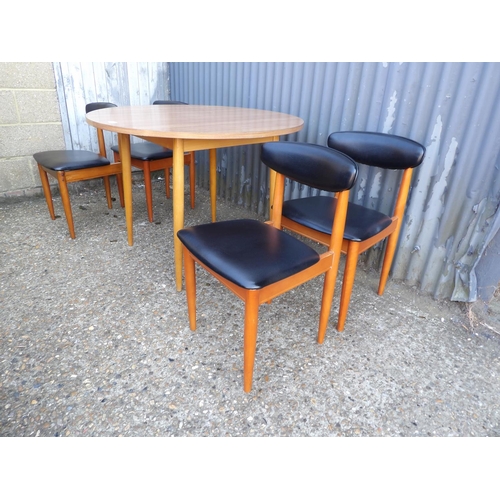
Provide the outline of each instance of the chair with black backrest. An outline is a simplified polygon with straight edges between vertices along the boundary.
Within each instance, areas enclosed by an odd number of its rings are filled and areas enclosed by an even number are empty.
[[[387,215],[381,212],[349,202],[342,249],[346,256],[346,260],[341,294],[337,330],[343,331],[346,319],[359,255],[387,237],[385,254],[377,294],[383,294],[393,259],[396,247],[408,196],[413,169],[422,163],[425,153],[424,146],[408,138],[382,133],[353,131],[332,133],[328,139],[328,147],[343,152],[359,163],[372,167],[402,171],[400,186],[392,215]],[[284,202],[282,223],[283,227],[326,245],[330,242],[330,231],[336,205],[335,198],[320,195],[292,200]]]
[[[165,175],[166,198],[170,198],[170,173],[173,166],[173,154],[172,150],[150,142],[143,141],[143,142],[131,144],[131,162],[132,166],[140,169],[144,172],[144,179],[147,209],[149,222],[153,222],[153,212],[152,193],[151,172],[163,170]],[[190,192],[190,201],[191,209],[195,207],[195,152],[187,152],[185,155],[185,164],[189,166]],[[155,100],[152,105],[187,105],[187,103],[179,101],[175,101]],[[120,161],[119,148],[118,144],[111,147],[113,152],[115,161]]]
[[[108,208],[112,208],[112,201],[109,177],[116,174],[121,206],[125,206],[123,199],[122,172],[121,163],[111,163],[106,157],[106,152],[103,129],[97,129],[99,149],[99,154],[85,150],[58,150],[35,153],[33,156],[38,165],[43,190],[51,218],[56,219],[48,174],[57,179],[62,202],[71,238],[75,238],[74,224],[68,188],[67,184],[74,182],[99,178],[103,178],[106,194]],[[115,106],[114,104],[105,102],[87,104],[86,113],[92,110]]]
[[[342,153],[319,145],[289,142],[273,142],[262,145],[261,160],[265,165],[276,172],[272,220],[266,223],[251,219],[229,220],[185,228],[177,233],[183,245],[186,289],[190,328],[196,330],[196,294],[195,261],[245,302],[244,337],[244,391],[251,391],[257,335],[258,311],[260,305],[320,275],[325,273],[317,342],[323,343],[332,302],[347,208],[349,190],[357,179],[358,165],[350,158]],[[281,230],[281,211],[286,177],[318,189],[338,193],[338,201],[328,249],[319,255],[310,245]]]

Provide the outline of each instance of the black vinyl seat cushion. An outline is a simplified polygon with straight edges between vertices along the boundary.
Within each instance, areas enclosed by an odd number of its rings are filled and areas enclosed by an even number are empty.
[[[153,143],[145,142],[143,143],[131,144],[131,158],[134,159],[144,161],[151,161],[163,159],[172,157],[173,154],[172,150],[163,147]],[[119,153],[119,149],[118,145],[115,145],[110,148],[117,153]]]
[[[33,157],[37,163],[49,169],[56,171],[63,171],[80,170],[86,168],[104,166],[110,165],[110,161],[95,153],[83,150],[56,150],[54,151],[47,151],[34,154]]]
[[[262,222],[250,219],[240,219],[207,224],[182,229],[177,233],[179,238],[189,251],[201,262],[228,280],[246,289],[259,289],[304,270],[319,261],[319,254],[309,246],[286,233]]]
[[[322,196],[316,196],[285,201],[283,205],[283,216],[300,224],[311,228],[326,234],[330,234],[332,227],[336,204],[336,199],[332,197]],[[377,234],[390,225],[392,219],[381,212],[362,206],[351,203],[348,204],[346,223],[343,238],[352,241],[361,242]]]

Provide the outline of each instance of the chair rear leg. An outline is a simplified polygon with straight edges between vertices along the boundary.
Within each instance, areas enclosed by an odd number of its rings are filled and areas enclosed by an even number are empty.
[[[189,251],[183,246],[184,267],[185,275],[185,284],[190,328],[193,332],[196,328],[196,286],[195,263]]]
[[[191,151],[190,156],[189,172],[190,180],[190,200],[191,208],[194,209],[195,207],[195,153]]]
[[[169,167],[165,168],[165,182],[166,196],[168,200],[170,197],[170,176],[171,168],[173,167]]]
[[[413,172],[413,168],[409,168],[404,171],[395,207],[393,216],[392,218],[396,220],[396,228],[388,237],[378,290],[379,295],[383,294],[390,270],[395,252],[401,227],[402,221],[407,200]]]
[[[112,200],[111,191],[110,180],[109,176],[104,176],[103,179],[104,184],[105,188],[107,203],[109,209],[112,209]]]
[[[69,231],[71,239],[75,239],[74,220],[73,222],[72,210],[69,195],[65,174],[64,172],[58,172],[58,182],[63,206],[65,214],[67,221]]]
[[[244,391],[248,393],[252,388],[252,384],[256,347],[257,335],[259,302],[258,301],[258,291],[249,291],[245,303],[245,312],[244,335],[244,372],[243,376],[244,382]]]
[[[116,174],[116,181],[119,195],[120,203],[121,207],[124,208],[124,202],[123,183],[123,179],[121,174]],[[118,153],[114,152],[113,153],[114,161],[115,163],[120,162],[120,157]]]
[[[149,162],[144,162],[144,179],[146,199],[147,209],[148,216],[149,222],[153,222],[153,216],[152,193],[152,188],[151,175],[150,166]]]
[[[356,242],[349,242],[347,250],[345,267],[342,285],[342,288],[340,300],[338,321],[337,328],[338,331],[343,331],[348,310],[351,295],[355,277],[359,254],[359,244]]]
[[[55,221],[55,213],[54,209],[53,202],[48,176],[45,170],[38,164],[38,167],[41,181],[44,194],[48,208],[51,219]]]
[[[395,231],[388,237],[384,259],[380,278],[378,290],[378,295],[383,295],[387,281],[392,264],[398,239],[399,231]]]
[[[116,181],[119,195],[120,203],[121,207],[124,208],[124,198],[123,183],[123,179],[121,174],[117,174],[116,177]]]

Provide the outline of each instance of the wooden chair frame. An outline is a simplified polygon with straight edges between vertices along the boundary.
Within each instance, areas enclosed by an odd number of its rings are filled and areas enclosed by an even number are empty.
[[[165,179],[166,197],[170,199],[170,177],[173,166],[173,157],[154,160],[142,160],[131,158],[131,165],[144,171],[144,180],[146,200],[147,210],[149,222],[153,222],[153,213],[152,190],[151,172],[163,170],[165,174]],[[185,164],[189,166],[190,196],[190,205],[193,210],[195,207],[195,152],[189,152],[184,154]],[[113,151],[114,161],[121,162],[119,153]]]
[[[51,189],[48,177],[49,175],[57,179],[59,189],[71,239],[76,238],[73,216],[68,187],[67,185],[74,182],[99,178],[103,178],[106,194],[108,208],[112,209],[112,200],[110,182],[109,176],[116,175],[117,182],[121,207],[124,207],[122,175],[122,167],[121,162],[116,162],[109,165],[64,171],[55,171],[45,167],[38,163],[38,167],[43,190],[50,216],[52,220],[56,219]],[[106,158],[106,151],[103,130],[98,128],[97,131],[100,157]]]
[[[321,345],[324,340],[333,298],[345,223],[349,194],[348,190],[338,193],[338,202],[327,251],[321,254],[319,262],[294,275],[257,290],[251,290],[241,287],[226,279],[203,264],[183,245],[186,292],[190,327],[193,332],[196,328],[196,289],[195,262],[216,278],[245,303],[244,338],[244,356],[243,383],[245,392],[251,392],[256,349],[258,318],[258,311],[261,304],[269,302],[276,297],[320,275],[325,274],[317,340]],[[279,230],[282,226],[282,211],[285,181],[285,175],[276,172],[272,219],[266,222]]]
[[[402,171],[402,177],[390,225],[381,232],[366,240],[359,242],[342,239],[342,251],[346,256],[337,327],[338,332],[344,329],[355,277],[359,255],[379,242],[387,238],[385,253],[377,293],[382,296],[385,289],[397,245],[412,178],[413,168],[408,168]],[[319,231],[307,227],[285,217],[282,217],[282,227],[313,240],[321,244],[328,245],[330,236]]]

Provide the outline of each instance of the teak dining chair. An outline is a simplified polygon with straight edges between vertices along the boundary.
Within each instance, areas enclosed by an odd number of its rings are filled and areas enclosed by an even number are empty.
[[[152,193],[151,172],[164,170],[165,176],[166,197],[170,199],[170,173],[173,166],[173,152],[169,149],[147,141],[143,142],[131,144],[131,165],[144,171],[144,180],[148,218],[150,222],[153,222],[153,212]],[[189,152],[185,154],[185,164],[189,166],[190,192],[190,201],[191,209],[195,207],[195,152]],[[167,105],[180,104],[187,105],[187,103],[179,101],[173,101],[155,100],[152,105]],[[115,161],[120,161],[119,148],[118,144],[111,147],[113,152]]]
[[[425,153],[424,146],[408,138],[382,133],[353,131],[332,133],[328,139],[328,146],[346,154],[357,162],[368,166],[402,171],[402,176],[392,215],[387,215],[381,212],[349,202],[342,248],[342,252],[346,254],[346,260],[340,302],[337,330],[342,331],[345,325],[359,255],[377,243],[388,237],[378,290],[379,295],[383,294],[395,252],[409,191],[413,169],[422,163]],[[284,202],[282,223],[283,227],[323,244],[328,245],[330,240],[330,233],[337,201],[331,196],[313,196]]]
[[[124,207],[122,179],[121,175],[122,171],[121,162],[111,163],[106,157],[106,151],[103,130],[97,129],[99,149],[99,154],[85,150],[59,150],[39,152],[33,155],[38,167],[43,190],[50,215],[52,220],[56,219],[48,174],[57,179],[62,202],[71,239],[75,238],[74,222],[68,188],[67,184],[74,182],[99,178],[103,178],[106,194],[108,208],[112,208],[112,200],[109,176],[116,175],[121,206]],[[115,106],[111,103],[87,103],[86,112],[90,109],[98,109]]]
[[[276,172],[272,220],[266,223],[250,219],[223,221],[181,229],[177,234],[183,245],[185,280],[190,326],[191,330],[196,330],[196,293],[195,262],[204,268],[237,296],[245,302],[244,337],[244,392],[251,391],[257,338],[258,310],[260,305],[320,275],[325,274],[317,342],[323,342],[330,312],[337,271],[348,200],[348,191],[354,183],[358,172],[357,164],[350,158],[342,153],[317,145],[288,142],[273,142],[262,145],[261,161]],[[328,249],[320,255],[312,247],[281,230],[281,211],[286,177],[319,189],[338,193],[338,201]]]

